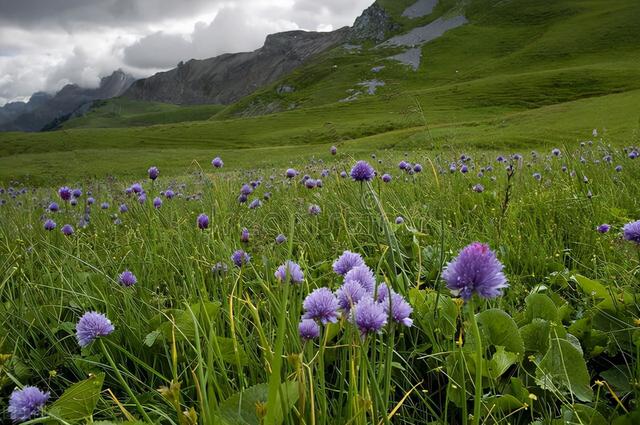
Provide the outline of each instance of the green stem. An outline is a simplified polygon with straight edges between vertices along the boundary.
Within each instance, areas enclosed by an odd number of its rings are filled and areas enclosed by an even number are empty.
[[[473,425],[479,425],[480,421],[482,390],[483,351],[480,333],[475,316],[474,300],[472,297],[468,303],[468,310],[470,326],[474,336],[476,352],[475,367],[476,367],[475,386],[474,406]]]
[[[98,340],[100,346],[108,361],[115,373],[118,379],[130,397],[136,405],[138,410],[143,417],[145,421],[149,423],[153,423],[140,403],[129,386],[124,379],[114,361],[110,355],[102,339]]]

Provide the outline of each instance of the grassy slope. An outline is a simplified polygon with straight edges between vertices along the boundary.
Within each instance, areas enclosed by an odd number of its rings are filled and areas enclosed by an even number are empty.
[[[591,128],[607,128],[611,142],[632,144],[637,136],[640,98],[640,33],[633,30],[640,19],[640,4],[630,0],[616,0],[608,2],[568,0],[508,1],[472,0],[464,11],[470,23],[423,47],[423,63],[417,73],[384,59],[394,51],[366,48],[359,55],[335,48],[274,86],[265,89],[217,114],[212,120],[138,128],[80,129],[44,134],[0,134],[0,179],[38,174],[41,180],[63,175],[74,177],[133,174],[134,170],[155,162],[169,173],[183,173],[192,161],[207,162],[215,154],[224,154],[226,163],[246,166],[269,163],[284,164],[294,155],[323,155],[330,144],[348,143],[355,153],[393,146],[414,150],[448,143],[460,147],[473,143],[497,149],[506,146],[521,148],[527,144],[556,143],[588,136]],[[364,96],[354,103],[338,103],[357,82],[375,77],[388,83],[376,96]],[[276,114],[240,119],[236,115],[249,105],[274,103],[297,104],[297,109]],[[415,21],[401,20],[405,29],[450,12],[454,2],[441,2],[433,16]],[[275,86],[285,83],[296,87],[294,94],[275,95]],[[387,67],[378,74],[372,74],[370,68],[384,63]],[[93,124],[100,122],[101,117],[93,117]],[[154,111],[154,119],[165,111]]]

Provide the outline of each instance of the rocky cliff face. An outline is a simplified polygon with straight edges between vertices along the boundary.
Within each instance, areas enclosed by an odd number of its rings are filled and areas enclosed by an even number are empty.
[[[348,27],[339,30],[325,33],[319,32],[292,31],[268,35],[263,47],[252,52],[229,54],[203,60],[193,60],[179,64],[177,68],[156,74],[151,77],[139,80],[131,86],[124,96],[132,99],[183,104],[202,104],[207,103],[230,104],[275,81],[291,72],[312,57],[347,40],[349,33]]]
[[[98,99],[106,99],[122,95],[133,83],[134,78],[119,70],[106,77],[102,78],[99,87],[92,89],[82,88],[76,85],[67,85],[53,96],[43,93],[37,93],[33,95],[28,103],[16,102],[5,105],[1,111],[15,111],[11,119],[0,122],[0,131],[39,131],[51,123],[71,114],[83,105]]]
[[[372,40],[378,42],[385,40],[388,34],[398,29],[398,25],[393,21],[384,8],[375,3],[365,10],[362,15],[357,18],[351,30],[351,38],[355,40]]]

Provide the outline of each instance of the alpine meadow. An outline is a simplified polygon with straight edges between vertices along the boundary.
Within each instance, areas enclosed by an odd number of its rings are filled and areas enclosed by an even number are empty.
[[[30,1],[0,4],[0,36],[29,31],[46,41],[59,25],[68,40],[95,31],[134,31],[118,38],[108,52],[123,65],[86,86],[69,73],[63,86],[48,85],[54,77],[43,77],[40,90],[24,98],[18,73],[5,73],[28,40],[0,41],[0,119],[0,422],[9,424],[186,425],[635,425],[640,423],[640,2],[636,0],[379,0],[350,18],[353,25],[337,29],[329,19],[344,19],[349,1],[212,0],[214,18],[208,29],[199,20],[192,35],[176,43],[164,29],[141,38],[143,31],[201,17],[200,0],[169,6],[162,0],[69,2],[38,22],[36,10],[53,5]],[[229,37],[240,37],[222,17],[257,6],[276,11],[273,23],[297,23],[293,29],[268,35],[258,50],[204,55],[194,47],[203,31],[222,25]],[[295,20],[299,10],[316,11],[317,32]],[[175,43],[181,48],[174,65],[158,65]],[[162,39],[161,47],[139,53],[147,38]],[[127,19],[108,20],[118,4],[127,10]],[[248,20],[257,29],[274,14]],[[225,50],[239,45],[222,38]]]

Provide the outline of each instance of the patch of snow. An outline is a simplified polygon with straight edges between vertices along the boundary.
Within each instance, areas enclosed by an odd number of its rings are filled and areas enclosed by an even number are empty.
[[[419,18],[431,14],[438,2],[438,0],[419,0],[411,6],[404,10],[402,14],[403,17],[407,17],[411,19]]]
[[[458,15],[451,18],[439,18],[427,25],[415,28],[407,33],[393,37],[380,45],[384,47],[395,46],[413,47],[417,45],[424,44],[440,37],[447,31],[461,26],[467,23],[469,21],[462,15]]]

